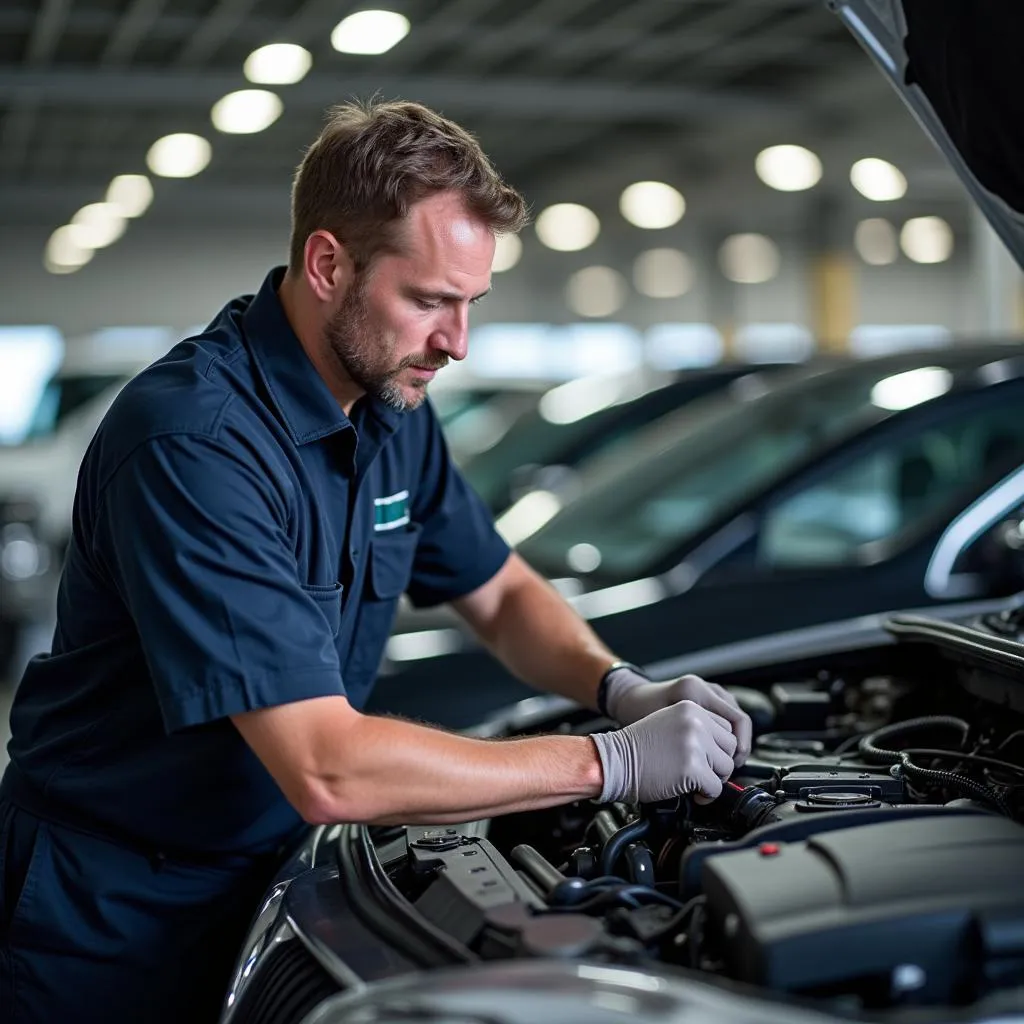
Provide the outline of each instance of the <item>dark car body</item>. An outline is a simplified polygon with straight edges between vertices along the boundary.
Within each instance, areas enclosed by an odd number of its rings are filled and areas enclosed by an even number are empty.
[[[805,370],[739,407],[714,408],[692,423],[684,410],[674,430],[665,420],[639,439],[621,459],[585,477],[579,497],[518,546],[520,554],[568,593],[599,634],[621,657],[641,664],[754,635],[901,607],[922,606],[960,596],[995,596],[1012,592],[1024,583],[1016,558],[986,559],[952,578],[947,563],[951,540],[981,522],[970,542],[1011,515],[1024,498],[1016,471],[1024,455],[1024,346],[989,344]],[[528,692],[468,638],[451,630],[449,653],[407,661],[379,679],[369,706],[461,727]],[[901,410],[882,408],[869,399],[880,386],[940,372],[948,375],[945,392]],[[585,544],[606,556],[593,572],[574,574],[568,563],[575,545]]]

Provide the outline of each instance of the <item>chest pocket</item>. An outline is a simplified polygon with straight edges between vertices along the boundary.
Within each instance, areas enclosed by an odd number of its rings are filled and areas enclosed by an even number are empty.
[[[363,596],[357,616],[352,651],[344,678],[350,701],[361,704],[367,695],[378,670],[391,629],[398,601],[409,584],[421,528],[413,523],[407,529],[376,533],[372,539]]]
[[[327,620],[333,636],[337,637],[340,628],[342,585],[337,583],[332,586],[302,585],[302,589],[317,602],[318,607]]]

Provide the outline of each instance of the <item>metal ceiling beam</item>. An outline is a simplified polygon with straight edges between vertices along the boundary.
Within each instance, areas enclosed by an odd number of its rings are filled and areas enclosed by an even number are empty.
[[[0,170],[9,171],[19,169],[29,148],[34,130],[40,99],[30,95],[20,97],[7,114],[0,129]],[[29,67],[37,67],[47,64],[56,49],[72,0],[44,0],[33,22],[24,60]]]
[[[192,66],[200,64],[213,54],[216,50],[244,21],[257,0],[219,0],[214,9],[204,18],[178,55],[176,63],[181,66]]]
[[[122,15],[99,58],[99,65],[105,67],[124,63],[132,57],[142,39],[157,21],[165,4],[165,0],[133,0],[129,9]]]
[[[674,122],[703,115],[755,117],[765,114],[778,115],[794,109],[792,102],[734,91],[714,92],[675,86],[625,86],[616,82],[566,82],[555,79],[490,78],[483,80],[446,75],[392,75],[384,74],[314,75],[283,91],[287,109],[322,109],[349,96],[383,95],[416,99],[452,113],[485,113],[520,118],[548,117],[606,122],[635,119]],[[31,100],[74,108],[103,106],[125,109],[181,108],[193,105],[203,109],[240,85],[238,75],[196,70],[106,70],[54,68],[43,70],[0,64],[0,102],[15,103]]]

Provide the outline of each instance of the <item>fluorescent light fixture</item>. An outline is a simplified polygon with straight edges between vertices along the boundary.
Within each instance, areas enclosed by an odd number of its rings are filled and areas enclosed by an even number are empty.
[[[677,189],[666,183],[654,181],[641,181],[628,186],[620,196],[620,210],[625,219],[635,226],[644,229],[663,229],[674,225],[683,217],[686,207],[684,197]]]
[[[146,157],[147,165],[153,173],[161,177],[184,178],[191,177],[201,172],[210,162],[212,151],[210,143],[204,137],[189,133],[176,133],[159,138],[150,148]]]
[[[393,661],[401,662],[439,657],[459,650],[463,646],[459,630],[443,628],[396,634],[389,639],[386,646],[386,657]]]
[[[868,265],[877,266],[890,265],[896,261],[899,250],[897,234],[894,226],[885,218],[869,218],[859,222],[855,230],[854,245],[862,260]]]
[[[663,598],[666,590],[659,580],[653,577],[631,581],[627,583],[582,594],[578,597],[570,600],[576,611],[586,619],[593,619],[613,614],[617,614],[655,603]]]
[[[609,316],[619,310],[625,303],[628,292],[626,281],[619,272],[609,267],[601,266],[592,266],[580,270],[573,274],[568,281],[566,293],[567,302],[571,309],[581,316],[596,318]]]
[[[567,551],[566,562],[573,570],[584,574],[592,572],[600,566],[602,559],[601,551],[593,544],[582,542],[574,545]]]
[[[949,259],[953,250],[953,234],[948,222],[934,215],[909,219],[904,225],[900,234],[900,244],[906,256],[913,261],[922,264],[934,264],[943,262]]]
[[[692,262],[686,254],[676,249],[668,248],[657,248],[641,253],[634,262],[633,271],[633,281],[638,292],[652,298],[677,298],[687,293],[693,285],[694,275]]]
[[[70,225],[66,225],[53,232],[48,241],[44,257],[44,264],[51,273],[70,273],[85,265],[93,257],[93,250],[80,244],[75,228]]]
[[[255,84],[280,85],[293,84],[301,80],[308,72],[312,64],[312,54],[303,47],[296,44],[282,43],[264,45],[251,53],[243,64],[243,71],[246,79]]]
[[[283,103],[275,93],[267,90],[247,89],[230,93],[221,98],[211,109],[211,121],[218,130],[230,134],[252,134],[266,129],[277,120],[283,109]]]
[[[538,216],[535,225],[535,231],[542,244],[557,251],[571,252],[585,249],[595,241],[600,231],[600,221],[593,211],[582,205],[571,203],[562,203],[547,207]]]
[[[147,210],[151,203],[154,195],[152,184],[147,176],[139,174],[126,174],[116,176],[109,184],[104,201],[116,208],[122,217],[131,218],[138,217]]]
[[[633,393],[623,375],[582,377],[558,386],[545,393],[540,400],[538,410],[542,418],[551,423],[562,425],[576,422],[617,403]]]
[[[378,55],[388,51],[406,36],[410,29],[410,21],[403,15],[389,10],[366,10],[351,14],[340,22],[331,33],[330,39],[332,47],[338,52],[365,55]]]
[[[126,221],[118,207],[110,203],[94,203],[81,208],[72,218],[69,225],[73,240],[83,250],[95,250],[111,244],[122,236],[126,227]]]
[[[867,199],[879,202],[893,201],[902,198],[907,190],[907,179],[895,165],[878,158],[865,158],[855,162],[851,167],[850,180],[856,190]]]
[[[733,282],[744,284],[755,284],[767,282],[777,275],[780,264],[779,250],[773,241],[764,235],[749,233],[732,235],[724,241],[719,251],[719,262],[724,275]]]
[[[758,177],[767,185],[777,190],[790,192],[807,190],[815,186],[822,178],[822,166],[819,157],[811,151],[803,147],[795,145],[778,145],[762,150],[755,159],[755,167]]]
[[[880,408],[892,411],[899,411],[910,408],[946,393],[952,385],[952,373],[943,367],[931,366],[917,368],[882,379],[875,384],[871,391],[871,402]]]
[[[504,272],[513,268],[520,260],[522,253],[522,243],[518,235],[512,234],[497,235],[495,250],[491,268],[492,273]]]
[[[495,525],[498,531],[510,546],[514,547],[537,532],[559,512],[562,506],[559,498],[554,493],[544,490],[535,490],[525,495],[516,502],[497,519]]]

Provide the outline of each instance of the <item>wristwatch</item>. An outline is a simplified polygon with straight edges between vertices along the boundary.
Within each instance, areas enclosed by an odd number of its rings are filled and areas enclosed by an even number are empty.
[[[644,679],[649,679],[648,675],[639,667],[633,663],[621,660],[616,660],[606,670],[599,683],[596,700],[597,708],[600,714],[606,717],[611,717],[606,703],[608,689],[612,674],[620,669],[628,669]]]

